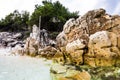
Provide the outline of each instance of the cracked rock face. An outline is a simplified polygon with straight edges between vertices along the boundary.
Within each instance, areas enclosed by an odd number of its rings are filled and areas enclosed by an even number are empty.
[[[89,65],[94,66],[108,66],[115,65],[117,60],[115,60],[116,58],[120,53],[120,16],[118,15],[113,15],[113,16],[106,13],[107,12],[103,9],[98,9],[89,11],[84,15],[79,17],[80,18],[75,19],[73,18],[68,20],[63,27],[64,27],[62,32],[57,36],[56,41],[57,39],[57,44],[59,48],[64,47],[65,50],[61,50],[61,52],[68,54],[70,54],[70,56],[66,56],[66,57],[71,59],[71,61],[72,61],[78,64],[85,63],[89,64]],[[82,45],[86,46],[80,50],[82,51],[79,51],[79,47],[82,47],[80,46]],[[86,55],[88,59],[88,55],[89,55],[89,59],[87,63],[85,60],[86,60]],[[99,59],[97,59],[99,55],[102,56],[104,57]],[[81,57],[81,59],[78,63],[76,60],[80,58]],[[76,41],[78,42],[77,45],[72,44],[76,42]],[[76,55],[77,55],[81,56],[80,57],[76,57]],[[106,63],[105,64],[102,62],[106,61]],[[78,40],[83,40],[79,42],[78,41]],[[107,58],[104,56],[107,55]],[[79,55],[80,53],[82,55]],[[112,61],[112,62],[109,61],[113,60]],[[78,48],[78,44],[79,46]],[[71,47],[72,45],[72,49]],[[92,59],[91,57],[92,55]],[[118,56],[117,58],[119,58]],[[90,62],[90,64],[88,63]]]
[[[119,61],[120,53],[120,52],[117,46],[117,35],[115,33],[111,32],[103,31],[99,31],[101,32],[96,32],[96,33],[90,36],[90,38],[88,46],[88,53],[85,54],[84,57],[85,55],[84,59],[85,57],[84,61],[85,63],[90,65],[93,66],[109,66],[118,65],[115,63]]]

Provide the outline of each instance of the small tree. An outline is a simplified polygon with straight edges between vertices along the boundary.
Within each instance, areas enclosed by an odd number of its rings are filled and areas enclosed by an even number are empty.
[[[52,3],[52,1],[48,1],[46,0],[42,1],[42,3],[44,5],[35,5],[35,9],[33,13],[32,14],[31,18],[30,19],[30,23],[29,21],[30,25],[37,24],[38,26],[39,20],[39,16],[42,16],[42,28],[44,28],[48,30],[58,30],[59,28],[58,27],[61,23],[63,25],[64,24],[66,20],[70,19],[69,18],[78,16],[78,12],[72,12],[74,13],[69,12],[67,8],[66,8],[58,1]],[[62,26],[61,27],[62,29]]]
[[[2,19],[0,23],[0,29],[2,29],[4,31],[20,31],[24,29],[26,29],[24,28],[28,26],[29,17],[29,13],[27,11],[23,11],[22,14],[18,12],[20,11],[16,10],[12,13],[11,13],[4,18],[6,19]]]

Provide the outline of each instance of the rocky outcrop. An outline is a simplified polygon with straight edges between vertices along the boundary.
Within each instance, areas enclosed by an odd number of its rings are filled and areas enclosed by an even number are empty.
[[[57,46],[61,47],[66,45],[67,43],[67,37],[64,32],[62,32],[57,36],[56,40],[57,42]]]
[[[118,46],[117,43],[117,35],[115,33],[111,32],[103,31],[99,31],[101,32],[96,32],[96,33],[90,36],[90,38],[88,46],[88,54],[87,52],[84,56],[84,63],[88,64],[92,66],[109,66],[113,65],[112,66],[116,65],[116,62],[119,61],[120,56],[120,52],[117,46]]]
[[[28,39],[27,37],[26,43],[24,49],[25,49],[25,53],[29,55],[33,56],[37,55],[38,49],[38,45],[39,47],[38,43],[39,45],[38,41],[37,41],[34,39],[30,37]]]
[[[59,64],[55,64],[51,66],[50,70],[52,73],[61,74],[67,72],[67,67],[63,66]]]
[[[91,80],[91,77],[89,73],[85,71],[84,72],[80,72],[74,71],[74,73],[68,76],[64,77],[59,77],[59,79],[57,80]]]
[[[42,55],[41,56],[46,58],[49,59],[53,58],[56,53],[57,53],[57,49],[53,47],[49,46],[44,47],[46,48],[40,49],[39,48],[38,55]]]
[[[30,38],[29,36],[26,40],[26,43],[24,49],[25,53],[32,56],[41,55],[43,57],[47,57],[45,58],[52,57],[53,57],[57,51],[54,47],[51,46],[54,46],[56,43],[54,41],[48,38],[48,34],[46,30],[45,29],[39,30],[39,28],[35,25],[33,25],[32,33],[30,33]]]
[[[52,75],[52,80],[91,80],[91,75],[86,71],[80,71],[74,70],[74,68],[66,66],[58,65],[60,64],[54,64],[51,68],[50,70]]]
[[[83,50],[85,47],[85,43],[84,45],[82,41],[84,40],[80,40],[78,39],[74,41],[70,43],[69,42],[66,46],[66,51],[68,56],[69,55],[71,63],[75,63],[78,64],[78,65],[83,63],[83,56],[84,50]]]
[[[63,36],[64,36],[67,42],[73,41],[74,40],[78,38],[82,38],[84,37],[83,34],[86,35],[84,34],[90,35],[95,33],[95,32],[104,30],[111,31],[117,34],[120,34],[120,24],[119,26],[120,22],[120,16],[114,16],[108,15],[104,9],[98,9],[96,10],[92,10],[88,12],[84,15],[76,19],[76,20],[72,18],[73,19],[68,20],[63,27],[64,27],[63,30],[62,34],[65,34],[60,36],[62,37]],[[60,35],[56,38],[58,39]]]
[[[26,41],[25,47],[24,47],[26,54],[33,56],[37,55],[39,44],[40,40],[39,36],[40,32],[39,34],[39,28],[35,25],[33,25],[33,29],[31,34],[30,32],[30,37],[27,38]]]
[[[65,58],[63,59],[65,59],[69,58],[71,63],[74,63],[78,65],[81,64],[88,64],[92,66],[110,66],[115,65],[119,63],[118,60],[120,52],[120,16],[116,15],[113,15],[113,16],[106,13],[107,12],[103,9],[99,9],[95,10],[92,10],[88,12],[84,15],[79,17],[80,18],[75,19],[73,18],[68,20],[63,27],[63,31],[56,37],[57,45],[58,46],[60,50],[63,54]]]
[[[23,43],[25,42],[21,41],[21,39],[23,35],[20,33],[14,33],[4,32],[0,32],[0,46],[3,47],[3,46],[6,47],[14,47],[18,44],[22,46],[25,44]]]
[[[39,56],[38,55],[43,57],[48,58],[54,57],[55,56],[53,55],[58,56],[54,54],[59,53],[55,47],[54,49],[54,47],[56,43],[55,41],[48,38],[48,34],[46,30],[45,29],[39,30],[39,28],[35,25],[33,25],[33,27],[32,32],[31,32],[29,37],[25,40],[25,44],[22,46],[19,45],[18,46],[17,42],[15,42],[10,45],[17,44],[16,46],[14,46],[11,52],[11,53],[17,55],[15,54],[25,55],[23,54],[28,55],[29,55],[33,57],[35,56]],[[16,34],[15,37],[12,38],[14,38],[19,36],[19,34]]]

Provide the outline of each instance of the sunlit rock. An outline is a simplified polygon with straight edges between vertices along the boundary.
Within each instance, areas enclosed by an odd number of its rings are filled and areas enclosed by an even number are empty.
[[[25,48],[21,47],[22,46],[18,44],[18,45],[15,46],[15,47],[11,49],[10,53],[12,53],[14,55],[24,55],[24,49]]]
[[[62,32],[56,37],[57,45],[58,46],[65,46],[67,43],[67,38],[64,32]]]
[[[24,47],[26,54],[33,56],[40,55],[45,55],[47,58],[48,55],[52,55],[55,54],[52,47],[48,47],[51,46],[55,46],[56,44],[56,42],[50,39],[49,39],[47,31],[44,29],[40,30],[36,25],[33,25],[32,33],[30,33],[30,37],[27,38],[26,41],[25,47]]]
[[[82,40],[76,39],[78,40],[76,40],[72,42],[67,44],[66,47],[66,51],[69,56],[69,57],[72,62],[73,63],[79,64],[78,65],[83,63],[83,51],[84,53],[83,49],[85,48],[85,44],[82,43]]]
[[[96,33],[90,36],[89,44],[88,45],[88,49],[89,49],[87,54],[85,54],[85,63],[86,63],[92,66],[111,66],[116,65],[116,61],[119,60],[120,54],[120,52],[117,46],[117,35],[111,32],[103,31],[99,31],[101,32],[96,32]]]
[[[58,46],[60,50],[65,56],[64,55],[65,62],[67,62],[67,58],[70,57],[71,57],[71,63],[79,64],[79,59],[81,60],[83,64],[89,63],[89,65],[94,66],[112,66],[116,64],[116,62],[119,63],[118,59],[120,54],[120,41],[119,37],[120,33],[120,16],[118,15],[111,15],[107,14],[105,10],[101,8],[101,9],[92,10],[87,12],[85,15],[81,16],[76,19],[72,18],[67,21],[63,27],[63,31],[57,36],[56,40],[58,44],[56,45]],[[81,45],[78,45],[82,43],[85,47],[82,49],[80,49]],[[78,42],[78,40],[82,40],[82,42]],[[78,62],[76,62],[77,60]]]
[[[67,70],[68,69],[64,66],[58,64],[54,64],[54,66],[53,64],[50,70],[52,72],[58,74],[65,73]]]

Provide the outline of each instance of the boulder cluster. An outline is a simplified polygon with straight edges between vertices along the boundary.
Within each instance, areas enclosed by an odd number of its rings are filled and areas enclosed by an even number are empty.
[[[23,37],[21,33],[14,34],[5,32],[1,32],[0,35],[0,46],[14,47],[10,50],[13,54],[17,54],[35,56],[39,56],[51,59],[56,62],[62,64],[56,64],[51,67],[51,72],[54,74],[58,74],[53,77],[58,77],[58,80],[89,80],[94,77],[89,74],[90,73],[96,76],[96,70],[93,70],[96,69],[101,66],[108,67],[119,67],[120,65],[120,16],[118,15],[108,15],[104,9],[95,9],[97,10],[92,10],[87,12],[85,15],[81,16],[76,19],[72,18],[67,21],[63,27],[63,31],[57,36],[55,41],[49,38],[48,35],[47,31],[44,29],[40,30],[36,25],[34,25],[29,37],[24,41],[19,40]],[[120,70],[117,70],[117,68],[114,68],[112,74],[107,73],[105,74],[98,69],[97,72],[101,72],[100,74],[102,77],[107,76],[116,75],[120,74]],[[92,69],[84,68],[85,65],[89,65]],[[103,70],[103,71],[107,70],[106,68],[101,70]],[[68,64],[69,65],[64,65],[64,64]],[[83,66],[83,70],[81,67]],[[108,71],[105,72],[109,72],[109,69]],[[61,76],[56,76],[59,75]],[[98,79],[93,79],[96,80]]]
[[[23,36],[23,34],[21,33],[16,33],[4,32],[0,32],[0,47],[14,47],[19,44],[20,46],[24,46],[24,42],[21,40]]]
[[[26,39],[25,44],[23,48],[18,46],[16,46],[13,52],[16,53],[20,53],[27,54],[33,56],[40,55],[47,58],[54,58],[55,61],[59,62],[63,62],[67,64],[81,65],[100,66],[119,66],[120,62],[120,16],[118,15],[113,15],[113,16],[106,13],[107,12],[103,9],[95,9],[97,10],[92,10],[88,12],[84,15],[79,17],[76,19],[72,18],[67,21],[63,27],[63,31],[56,37],[56,42],[50,39],[46,30],[45,29],[39,30],[39,28],[38,27],[34,25],[33,28],[32,33],[30,33],[30,36]]]
[[[33,57],[36,56],[41,56],[47,58],[53,57],[57,51],[56,47],[55,49],[54,47],[56,43],[55,41],[50,39],[48,36],[48,34],[46,30],[44,29],[40,30],[39,27],[38,27],[35,25],[33,25],[33,27],[32,32],[31,32],[29,37],[27,37],[27,39],[25,41],[24,47],[22,47],[18,45],[17,45],[13,48],[11,52],[16,55],[16,54],[25,55],[29,55]]]
[[[63,27],[63,31],[58,35],[56,39],[57,43],[57,46],[64,55],[65,59],[64,57],[66,63],[69,63],[77,65],[86,64],[92,66],[116,66],[120,64],[120,16],[116,15],[113,15],[113,16],[106,13],[107,12],[103,9],[95,9],[97,10],[92,10],[88,12],[84,15],[76,19],[72,18],[67,21]]]

